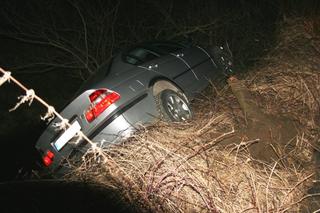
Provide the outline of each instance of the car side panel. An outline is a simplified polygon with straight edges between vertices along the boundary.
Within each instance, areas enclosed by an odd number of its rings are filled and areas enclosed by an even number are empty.
[[[217,75],[217,69],[213,60],[206,50],[201,47],[190,47],[192,48],[187,48],[176,53],[172,54],[178,58],[186,64],[188,68],[185,72],[179,75],[175,76],[173,80],[179,85],[185,84],[185,82],[189,82],[191,78],[191,74],[194,77],[192,82],[189,83],[188,88],[186,92],[192,96],[197,93],[204,89],[209,83],[212,78]]]
[[[156,75],[163,76],[171,81],[176,83],[187,95],[192,93],[199,85],[199,84],[195,83],[198,81],[195,74],[188,68],[187,64],[174,55],[173,54],[169,54],[164,57],[165,59],[154,60],[141,66],[142,67],[147,70],[155,73]]]
[[[143,67],[143,68],[154,72],[160,75],[166,76],[167,78],[171,79],[175,76],[183,72],[187,69],[187,67],[183,62],[179,60],[175,57],[171,55],[165,55],[167,56],[162,56],[161,58],[153,60],[142,65],[139,67]]]
[[[130,107],[120,114],[120,116],[116,118],[116,120],[109,124],[99,131],[99,133],[93,137],[92,141],[99,143],[103,143],[103,146],[108,146],[108,144],[112,144],[121,142],[121,139],[125,138],[131,135],[135,131],[143,126],[147,125],[151,123],[158,117],[158,112],[156,109],[156,105],[150,89],[149,91],[141,96],[136,103]]]
[[[146,124],[150,123],[159,117],[159,113],[157,110],[156,103],[151,89],[148,89],[145,94],[142,95],[146,96],[140,101],[132,107],[129,109],[123,114],[124,116],[130,124],[136,127],[138,127],[143,124],[143,125]]]
[[[133,76],[120,84],[110,89],[119,93],[121,97],[119,101],[114,104],[115,108],[114,112],[112,112],[112,116],[124,115],[123,116],[126,122],[132,125],[139,121],[142,122],[149,122],[158,116],[153,97],[152,92],[149,86],[150,81],[158,75],[151,71],[142,69],[145,71]],[[114,131],[110,130],[109,126],[105,126],[105,128],[101,129],[101,125],[106,122],[106,118],[110,117],[110,115],[102,113],[101,119],[97,119],[97,125],[91,128],[90,132],[96,131],[98,128],[102,135],[107,135],[114,134],[118,131],[122,132],[129,128],[129,126],[118,121],[118,127],[113,127]],[[103,86],[107,81],[103,81],[94,87],[98,88]],[[108,140],[110,142],[110,136]]]

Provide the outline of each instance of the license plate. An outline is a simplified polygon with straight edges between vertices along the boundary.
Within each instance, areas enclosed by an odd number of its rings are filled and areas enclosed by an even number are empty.
[[[67,130],[54,142],[54,146],[58,151],[62,149],[76,134],[78,132],[81,130],[81,127],[78,121],[76,119]]]

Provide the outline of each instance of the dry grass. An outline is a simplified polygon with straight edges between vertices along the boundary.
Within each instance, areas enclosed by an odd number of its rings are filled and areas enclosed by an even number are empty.
[[[313,150],[318,144],[320,96],[319,92],[320,76],[319,37],[311,34],[308,23],[304,20],[293,20],[283,26],[279,36],[279,45],[256,67],[245,78],[248,86],[255,95],[263,110],[271,114],[283,114],[295,120],[299,127],[299,135],[294,142],[294,149],[284,155],[280,156],[281,160],[270,163],[265,163],[252,158],[246,147],[255,142],[244,140],[239,143],[227,146],[220,145],[225,139],[232,136],[244,123],[243,116],[235,98],[228,87],[218,89],[213,86],[198,100],[195,109],[195,119],[188,123],[166,123],[160,121],[152,126],[144,128],[123,144],[110,147],[104,153],[112,158],[112,167],[109,160],[100,159],[96,153],[88,152],[84,159],[84,163],[76,169],[72,178],[97,182],[106,186],[118,188],[129,201],[135,203],[139,211],[172,212],[271,212],[298,211],[314,175],[314,171],[311,162]]]

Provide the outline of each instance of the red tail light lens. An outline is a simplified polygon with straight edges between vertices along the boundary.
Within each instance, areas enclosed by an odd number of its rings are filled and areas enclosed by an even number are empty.
[[[44,165],[48,167],[49,166],[52,164],[54,156],[54,153],[48,150],[45,156],[43,156],[43,161]]]
[[[86,111],[85,116],[88,122],[91,122],[96,118],[112,104],[116,102],[116,101],[120,99],[120,95],[117,93],[116,92],[105,89],[101,89],[94,91],[89,97],[91,104],[90,108]]]

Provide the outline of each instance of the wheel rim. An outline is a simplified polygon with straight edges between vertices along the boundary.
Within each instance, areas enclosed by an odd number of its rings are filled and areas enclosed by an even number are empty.
[[[189,107],[187,102],[180,97],[174,94],[170,94],[172,95],[167,96],[166,105],[168,111],[171,117],[176,121],[183,121],[187,120],[191,118],[191,111]]]

